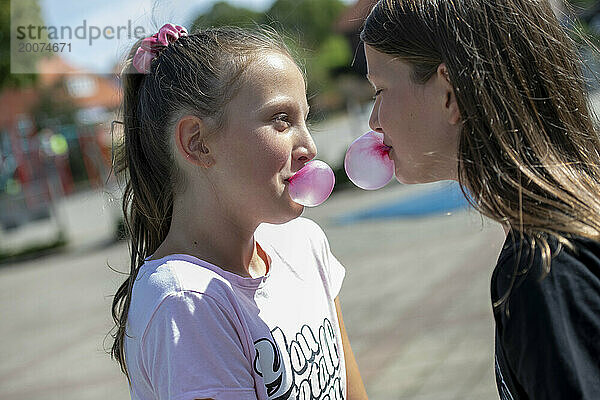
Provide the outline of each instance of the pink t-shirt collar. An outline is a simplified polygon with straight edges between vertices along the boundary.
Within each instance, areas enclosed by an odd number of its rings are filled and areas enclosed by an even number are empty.
[[[188,254],[179,253],[171,254],[161,258],[149,260],[153,256],[150,256],[146,259],[145,264],[156,263],[163,264],[169,261],[177,260],[186,261],[200,266],[210,270],[216,273],[237,287],[254,290],[262,287],[266,283],[270,276],[275,263],[273,255],[278,253],[274,251],[266,251],[274,249],[268,248],[263,244],[260,245],[271,261],[267,272],[264,276],[253,278],[240,276],[240,275],[227,271],[216,265]]]

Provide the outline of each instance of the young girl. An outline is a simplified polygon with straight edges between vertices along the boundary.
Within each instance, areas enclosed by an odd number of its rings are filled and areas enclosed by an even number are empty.
[[[366,396],[345,331],[337,297],[345,270],[331,253],[324,232],[313,222],[299,217],[304,208],[290,199],[287,180],[317,153],[306,125],[308,110],[303,75],[282,44],[267,35],[235,29],[209,29],[189,36],[183,27],[167,24],[132,50],[123,73],[125,137],[120,172],[127,174],[123,208],[131,239],[130,275],[118,290],[111,308],[117,327],[112,353],[129,379],[132,399],[360,399]]]
[[[588,108],[581,65],[572,42],[562,30],[547,0],[381,0],[374,6],[361,33],[368,65],[368,77],[377,92],[370,123],[372,129],[383,134],[385,144],[392,147],[390,158],[394,161],[397,180],[406,183],[421,183],[449,179],[458,181],[475,209],[505,226],[507,237],[492,277],[491,290],[496,326],[496,376],[500,399],[600,399],[600,214],[600,141]]]

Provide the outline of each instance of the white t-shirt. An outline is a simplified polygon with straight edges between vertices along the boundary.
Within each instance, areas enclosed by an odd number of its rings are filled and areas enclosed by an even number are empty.
[[[334,301],[340,289],[345,273],[344,268],[331,253],[326,236],[318,225],[305,218],[298,218],[288,223],[280,225],[261,224],[255,234],[255,239],[272,260],[266,276],[255,278],[244,278],[189,255],[178,254],[147,262],[141,267],[134,285],[128,318],[125,342],[125,358],[131,381],[131,399],[189,400],[203,398],[221,400],[346,399],[346,377],[344,355]]]

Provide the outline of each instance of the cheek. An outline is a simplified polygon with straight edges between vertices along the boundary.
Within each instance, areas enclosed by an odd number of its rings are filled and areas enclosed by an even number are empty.
[[[283,132],[279,135],[267,135],[267,137],[259,137],[253,151],[254,155],[253,166],[263,171],[263,173],[267,175],[279,172],[283,168],[286,166],[291,154],[291,147]]]
[[[405,109],[409,105],[404,99],[400,90],[394,89],[389,89],[388,91],[383,93],[382,96],[379,107],[379,112],[380,122],[388,124],[390,129],[395,124],[401,123],[403,119],[402,117],[405,113]]]
[[[379,121],[387,135],[393,139],[402,137],[405,140],[409,140],[413,136],[418,135],[423,126],[429,123],[426,116],[422,112],[429,107],[427,104],[419,104],[415,98],[411,98],[407,93],[400,96],[396,94],[394,97],[390,96],[381,103],[379,110]]]
[[[403,119],[401,115],[401,110],[397,107],[393,105],[390,101],[382,101],[377,111],[378,113],[378,120],[380,125],[383,129],[385,133],[390,139],[395,140],[399,139],[404,128]]]
[[[390,122],[389,118],[390,120],[389,108],[386,101],[381,101],[376,111],[377,112],[377,116],[379,123],[385,131],[393,126]]]
[[[288,142],[288,140],[274,140],[269,143],[265,150],[265,152],[274,163],[279,164],[285,163],[289,158],[291,154],[291,147]]]

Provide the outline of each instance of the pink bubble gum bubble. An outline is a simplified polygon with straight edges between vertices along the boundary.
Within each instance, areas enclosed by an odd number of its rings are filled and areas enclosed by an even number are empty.
[[[288,180],[289,184],[289,192],[292,200],[302,205],[310,207],[318,206],[326,200],[332,192],[335,182],[334,174],[330,167],[325,162],[317,160],[313,160],[308,163]]]
[[[366,190],[375,190],[383,187],[393,179],[395,168],[394,163],[389,156],[390,148],[383,143],[383,134],[374,131],[370,131],[357,139],[350,145],[346,154],[344,162],[344,166],[347,174],[351,181],[357,186]]]

